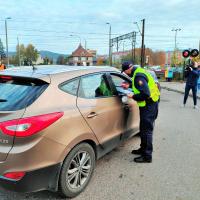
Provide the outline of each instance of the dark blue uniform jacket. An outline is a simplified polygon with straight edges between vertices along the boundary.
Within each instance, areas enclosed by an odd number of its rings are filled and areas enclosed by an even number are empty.
[[[139,73],[138,73],[135,78],[134,80],[134,84],[136,88],[140,91],[140,94],[135,94],[133,97],[133,99],[137,101],[141,101],[148,100],[150,97],[150,91],[148,85],[148,80],[145,74]],[[133,69],[132,76],[133,76],[134,71]]]
[[[193,69],[192,71],[186,70],[185,72],[185,76],[187,79],[186,84],[190,86],[197,86],[197,84],[199,76],[198,69]]]

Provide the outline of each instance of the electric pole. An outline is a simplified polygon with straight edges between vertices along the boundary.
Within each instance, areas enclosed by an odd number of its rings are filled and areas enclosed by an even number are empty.
[[[134,51],[133,53],[134,49],[134,40],[133,42],[134,38],[132,36],[132,46],[131,55],[133,65],[134,63]]]
[[[109,25],[109,65],[112,66],[112,52],[111,47],[112,49],[111,44],[111,25],[108,21],[106,24]]]
[[[7,24],[7,20],[11,19],[12,18],[8,17],[6,18],[5,19],[5,26],[6,40],[6,46],[7,60],[7,64],[9,67],[9,61],[8,48],[8,37]]]
[[[143,69],[144,65],[144,54],[145,52],[144,47],[145,49],[144,44],[144,38],[145,24],[145,19],[143,19],[142,22],[142,39],[141,52],[141,66]]]
[[[182,30],[179,28],[177,29],[173,29],[171,30],[175,32],[175,41],[174,54],[174,64],[176,67],[177,61],[177,57],[176,53],[177,49],[177,32]]]
[[[136,32],[134,32],[132,38],[132,63],[135,64],[135,50],[136,36]]]
[[[20,49],[19,38],[17,36],[18,46],[18,55],[19,53],[18,57],[19,61],[19,66],[21,66],[21,61],[20,57],[21,57],[20,53]]]
[[[177,46],[177,31],[181,31],[181,29],[179,28],[177,29],[172,29],[172,31],[175,31],[175,48],[174,48],[176,52]]]

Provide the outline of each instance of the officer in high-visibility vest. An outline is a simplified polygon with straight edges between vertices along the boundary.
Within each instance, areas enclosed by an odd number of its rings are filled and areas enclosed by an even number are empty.
[[[158,113],[158,102],[160,97],[160,93],[158,88],[151,74],[142,68],[133,66],[132,64],[128,62],[124,62],[122,65],[122,72],[128,75],[128,76],[132,78],[132,84],[133,94],[128,94],[128,97],[133,99],[138,102],[137,103],[139,107],[140,113],[140,133],[141,141],[140,148],[132,151],[132,154],[137,154],[141,156],[134,158],[134,161],[138,163],[148,163],[152,162],[152,155],[153,147],[152,140],[153,135],[154,123],[157,117]]]
[[[5,65],[3,64],[0,65],[0,70],[2,70],[6,69]]]

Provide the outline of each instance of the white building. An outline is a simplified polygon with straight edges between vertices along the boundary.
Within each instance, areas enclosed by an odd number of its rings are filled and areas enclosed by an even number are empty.
[[[89,66],[93,65],[93,57],[92,53],[88,52],[87,50],[83,48],[81,44],[80,44],[76,50],[74,51],[70,57],[69,62],[69,64],[77,66]]]

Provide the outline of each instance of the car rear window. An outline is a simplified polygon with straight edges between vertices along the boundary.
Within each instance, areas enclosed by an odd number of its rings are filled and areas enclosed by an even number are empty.
[[[48,86],[48,83],[38,79],[34,79],[5,76],[0,76],[0,111],[14,111],[22,109],[32,104],[44,91]]]

